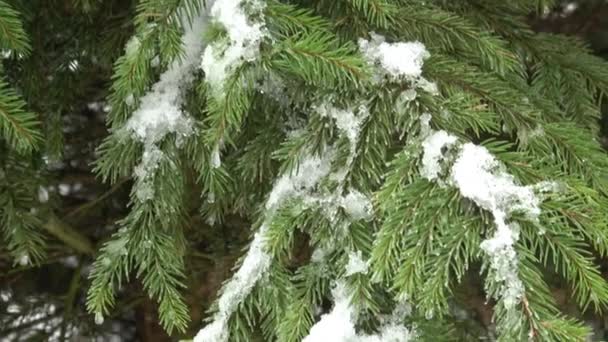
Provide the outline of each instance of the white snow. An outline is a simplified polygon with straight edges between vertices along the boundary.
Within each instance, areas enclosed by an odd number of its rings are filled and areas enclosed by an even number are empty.
[[[503,166],[483,147],[468,143],[463,145],[459,156],[452,168],[451,179],[454,185],[458,187],[462,196],[470,199],[480,207],[493,213],[496,230],[492,237],[483,241],[481,247],[490,259],[490,265],[494,282],[502,283],[500,297],[507,309],[514,308],[520,301],[524,291],[523,285],[518,276],[517,256],[514,246],[519,237],[517,225],[508,222],[509,215],[517,211],[523,212],[532,218],[536,218],[540,213],[540,201],[534,190],[534,186],[522,186],[515,184],[514,178],[504,170]]]
[[[329,252],[325,249],[321,247],[317,247],[313,252],[311,256],[311,261],[314,262],[319,263],[324,261],[328,253]]]
[[[253,22],[245,12],[243,6],[259,11],[263,8],[263,3],[258,0],[217,0],[211,8],[211,15],[214,20],[223,25],[227,33],[228,42],[219,41],[209,45],[204,51],[201,67],[205,73],[207,81],[217,96],[222,96],[223,84],[233,71],[245,62],[255,61],[259,53],[259,46],[266,33],[262,22]]]
[[[9,290],[0,290],[0,301],[4,302],[8,302],[12,297],[13,296],[11,291]]]
[[[168,135],[173,133],[177,135],[178,142],[184,137],[193,133],[193,120],[182,111],[182,92],[180,87],[189,84],[193,77],[192,71],[199,61],[202,50],[202,34],[207,25],[208,20],[203,15],[193,20],[192,26],[186,28],[182,40],[184,54],[182,58],[174,61],[160,77],[159,81],[153,85],[151,90],[139,100],[140,106],[135,110],[125,126],[126,131],[135,139],[144,144],[144,152],[141,163],[136,169],[135,174],[139,181],[136,192],[138,200],[143,201],[153,198],[154,192],[148,180],[152,178],[157,167],[162,152],[158,149],[157,144]],[[128,54],[132,53],[139,48],[139,40],[134,37],[129,42],[126,49]],[[128,104],[134,102],[131,95],[124,100]]]
[[[422,160],[421,175],[428,180],[436,180],[441,170],[441,166],[440,162],[443,158],[444,148],[448,147],[456,143],[457,139],[455,136],[451,135],[444,131],[434,131],[425,138],[422,143],[422,146],[424,150]]]
[[[363,260],[361,250],[356,252],[349,252],[349,258],[348,262],[346,266],[346,271],[345,276],[349,276],[360,273],[362,274],[366,274],[368,270],[369,266],[368,262]]]
[[[517,132],[517,136],[520,144],[524,146],[528,145],[531,140],[544,136],[545,133],[543,127],[539,125],[533,129],[520,128]]]
[[[341,109],[332,105],[329,99],[314,108],[321,117],[328,117],[333,118],[340,134],[348,139],[349,143],[349,154],[346,162],[343,168],[332,175],[332,179],[341,184],[344,182],[348,170],[351,166],[356,156],[357,150],[356,150],[358,142],[360,138],[360,132],[364,121],[369,115],[369,110],[364,104],[360,104],[357,109]]]
[[[124,100],[127,105],[127,106],[132,107],[135,105],[135,99],[133,94],[129,94]]]
[[[321,318],[311,329],[308,336],[303,339],[302,342],[324,342],[328,341],[337,342],[353,341],[356,336],[355,327],[353,321],[353,310],[350,304],[350,301],[346,286],[343,282],[338,282],[332,292],[334,299],[334,306],[330,313],[324,314]]]
[[[70,190],[71,188],[69,184],[65,183],[62,183],[58,185],[58,188],[60,195],[65,196],[69,195],[70,194]]]
[[[29,255],[25,254],[23,254],[19,259],[18,261],[19,265],[24,266],[26,266],[30,264],[31,262]]]
[[[153,144],[145,148],[139,165],[134,168],[134,175],[137,180],[137,183],[135,188],[136,196],[141,202],[148,200],[153,199],[154,195],[153,185],[152,183],[154,178],[153,176],[161,161],[164,157],[164,153],[155,145]]]
[[[516,185],[513,177],[504,170],[504,166],[499,163],[486,148],[469,143],[462,145],[461,151],[452,168],[452,178],[455,185],[459,188],[462,195],[472,200],[481,207],[489,211],[501,210],[508,214],[517,211],[523,211],[533,217],[540,215],[540,201],[536,195],[533,186],[524,186]]]
[[[309,156],[303,159],[299,164],[295,173],[285,174],[277,180],[272,190],[266,203],[266,210],[272,210],[282,203],[282,201],[296,194],[304,194],[309,190],[313,189],[320,179],[325,176],[330,172],[331,162],[334,154],[328,151],[323,159]]]
[[[126,57],[131,56],[138,52],[139,49],[141,45],[141,42],[138,36],[132,36],[127,43],[125,49],[125,54],[128,56]]]
[[[38,189],[38,199],[40,203],[47,203],[49,200],[49,193],[48,188],[41,186]]]
[[[354,341],[357,342],[407,342],[415,339],[415,333],[402,325],[392,323],[382,326],[378,334],[358,336]]]
[[[218,301],[218,310],[213,322],[198,332],[194,340],[196,342],[219,342],[228,340],[227,324],[230,317],[234,312],[239,304],[250,292],[253,287],[266,271],[270,264],[271,258],[265,251],[265,240],[264,236],[268,228],[265,223],[255,235],[241,266],[228,283],[224,286],[223,291]]]
[[[331,292],[334,298],[334,306],[330,313],[322,315],[320,320],[311,328],[309,335],[304,338],[302,342],[407,342],[411,340],[415,337],[415,333],[401,324],[396,320],[392,320],[386,324],[382,325],[378,334],[368,335],[358,335],[355,329],[356,313],[351,305],[347,288],[344,282],[339,281]]]
[[[371,40],[359,39],[359,49],[370,63],[378,63],[386,75],[395,81],[404,78],[408,80],[414,80],[421,76],[423,63],[430,55],[423,44],[419,42],[405,42],[387,43],[384,37],[378,34],[372,33]]]
[[[408,102],[410,102],[416,99],[417,95],[417,93],[415,89],[411,88],[404,91],[399,95],[398,102],[399,105],[404,105]]]
[[[104,318],[102,314],[100,313],[96,313],[94,317],[95,324],[100,325],[102,325],[104,322]]]
[[[363,119],[367,116],[365,108],[359,110],[364,114],[356,115],[353,110],[346,110],[337,108],[326,102],[325,102],[315,108],[321,117],[329,117],[335,120],[336,127],[349,141],[351,145],[351,149],[355,148],[357,143]]]
[[[437,84],[426,79],[420,76],[416,82],[416,86],[434,96],[439,95],[439,92]]]
[[[449,169],[448,184],[458,188],[462,196],[471,200],[478,206],[492,213],[496,229],[493,236],[483,241],[481,247],[488,257],[490,265],[490,282],[500,284],[498,296],[507,309],[512,309],[519,303],[523,295],[524,287],[518,275],[517,254],[514,246],[519,238],[518,225],[509,222],[509,217],[515,212],[521,212],[535,220],[540,214],[540,200],[536,193],[554,190],[556,186],[551,182],[543,182],[529,186],[517,185],[513,176],[507,173],[503,165],[484,147],[470,143],[458,144],[457,138],[444,131],[431,131],[428,122],[431,117],[424,117],[422,121],[422,130],[426,137],[422,143],[423,149],[421,176],[442,184],[439,175],[445,157],[442,152],[443,147],[457,145],[460,150],[456,159]]]
[[[345,211],[353,220],[370,219],[373,214],[373,206],[370,200],[367,196],[356,190],[353,189],[352,188],[348,194],[341,198],[340,202]]]

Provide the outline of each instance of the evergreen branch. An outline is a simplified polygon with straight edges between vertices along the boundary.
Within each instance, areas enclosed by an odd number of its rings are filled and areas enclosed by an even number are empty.
[[[395,17],[397,16],[397,6],[385,0],[343,0],[356,10],[360,14],[374,27],[380,29],[387,29],[393,25],[395,21]]]
[[[525,130],[532,131],[536,126],[541,114],[542,109],[535,106],[534,98],[530,98],[532,91],[515,81],[508,81],[495,74],[485,73],[474,67],[457,61],[435,55],[431,59],[426,70],[433,79],[458,87],[463,91],[487,101],[501,118],[509,129]],[[559,112],[556,108],[550,107],[544,114],[549,114]]]
[[[15,158],[11,153],[3,154],[0,172],[0,227],[7,249],[16,262],[37,263],[42,262],[45,255],[46,239],[40,230],[41,222],[37,214],[38,210],[31,210],[31,208],[38,208],[38,203],[32,198],[32,194],[37,192],[39,184],[38,179],[32,169],[31,163],[24,162],[22,157]]]
[[[98,157],[95,161],[93,171],[102,178],[104,182],[108,181],[114,185],[119,179],[130,178],[133,168],[137,165],[138,159],[142,152],[142,145],[131,139],[125,139],[118,134],[111,134],[105,138],[96,151]]]
[[[499,134],[500,130],[499,123],[499,119],[495,111],[489,110],[488,106],[482,98],[463,91],[458,87],[444,86],[444,92],[447,96],[435,96],[421,95],[418,101],[420,105],[424,106],[427,111],[433,114],[433,122],[441,129],[452,132],[461,136],[466,137],[472,132],[476,137],[480,137],[485,134]]]
[[[478,59],[480,65],[499,74],[504,75],[510,72],[523,75],[523,69],[513,52],[508,50],[506,42],[485,32],[479,30],[475,25],[463,18],[452,13],[443,11],[437,8],[430,8],[426,6],[403,6],[396,16],[399,30],[404,37],[419,40],[431,47],[435,47],[445,52],[464,53],[464,57]]]
[[[90,240],[72,227],[60,220],[53,214],[51,212],[46,222],[41,226],[52,235],[54,236],[76,251],[88,255],[94,255],[94,247]]]
[[[420,308],[422,312],[431,312],[436,313],[439,317],[449,313],[449,306],[448,297],[451,285],[455,282],[459,282],[465,274],[476,255],[479,250],[481,231],[481,224],[473,219],[463,220],[451,223],[460,228],[455,234],[447,231],[439,237],[439,250],[433,255],[425,266],[425,274],[428,275],[421,289],[420,300]]]
[[[313,307],[321,305],[325,297],[329,292],[330,284],[327,272],[322,272],[324,264],[312,263],[298,269],[292,280],[295,284],[295,288],[293,296],[293,302],[287,307],[284,319],[277,328],[277,338],[282,341],[291,342],[301,341],[307,334],[314,322],[313,317]]]
[[[98,317],[108,316],[116,301],[116,287],[120,288],[122,283],[122,279],[127,277],[132,267],[132,260],[133,256],[129,254],[129,250],[127,247],[129,240],[128,231],[124,228],[113,234],[109,241],[105,242],[92,266],[92,270],[89,276],[91,283],[87,293],[87,300],[86,304],[88,312],[93,313]]]
[[[184,236],[181,229],[177,229],[172,232],[166,231],[151,231],[149,226],[134,232],[133,239],[139,241],[138,246],[133,246],[142,252],[133,256],[137,265],[137,273],[138,277],[142,276],[144,287],[150,296],[158,299],[160,323],[169,334],[175,329],[181,332],[185,331],[190,320],[188,307],[178,289],[185,287],[181,279],[185,278],[184,269],[183,252],[185,248]]]
[[[5,49],[12,50],[17,53],[25,56],[29,55],[31,48],[29,40],[19,16],[21,15],[3,0],[0,3],[0,48]]]
[[[582,77],[586,80],[591,89],[598,89],[604,94],[608,94],[608,62],[596,56],[592,55],[587,47],[580,41],[575,38],[552,34],[543,33],[539,33],[523,43],[526,48],[531,51],[535,58],[549,65],[557,65],[561,69]]]
[[[293,5],[279,2],[280,1],[268,1],[265,11],[267,18],[266,24],[273,33],[273,35],[281,35],[287,37],[297,35],[303,32],[319,32],[324,31],[329,32],[330,24],[327,20],[319,16],[316,16],[312,10],[300,8]]]
[[[608,302],[608,284],[603,278],[598,269],[594,266],[592,256],[589,252],[590,248],[581,238],[571,234],[566,227],[559,225],[554,221],[548,221],[552,224],[547,224],[541,240],[533,241],[538,239],[534,229],[527,224],[525,232],[526,237],[539,253],[539,258],[543,261],[546,267],[548,259],[552,261],[552,266],[571,284],[576,300],[582,310],[586,310],[589,305],[593,304],[595,310],[598,311],[606,309]]]
[[[544,135],[530,141],[528,149],[537,156],[546,155],[549,153],[557,157],[556,163],[573,175],[579,176],[586,180],[590,181],[599,192],[606,194],[608,190],[606,181],[607,177],[605,170],[608,170],[608,161],[604,152],[598,142],[590,138],[591,133],[571,123],[563,122],[547,124],[543,126]]]
[[[233,135],[239,131],[242,123],[245,119],[250,107],[253,96],[253,80],[258,71],[255,65],[245,63],[239,66],[229,77],[222,89],[222,94],[216,94],[211,90],[207,90],[207,110],[208,114],[205,120],[206,129],[204,133],[209,146],[218,146],[225,143],[232,143],[234,139]]]
[[[46,245],[46,240],[39,230],[39,220],[33,215],[27,211],[24,211],[14,207],[14,203],[2,201],[3,209],[0,213],[0,225],[2,228],[4,239],[7,243],[7,247],[16,262],[22,260],[33,263],[37,263],[45,257],[44,249]]]
[[[364,121],[361,128],[360,137],[353,157],[352,166],[348,172],[346,179],[350,181],[359,189],[371,192],[375,190],[382,182],[390,149],[393,144],[393,138],[390,134],[392,125],[396,121],[394,108],[398,104],[385,100],[391,96],[391,92],[383,86],[378,89],[374,88],[369,92],[372,96],[368,105],[369,115],[368,119]],[[360,141],[364,141],[367,148],[363,149],[364,145]]]
[[[287,39],[277,46],[270,62],[273,68],[279,72],[293,75],[300,78],[309,84],[322,88],[341,87],[355,87],[368,76],[365,64],[361,57],[356,54],[356,48],[352,43],[340,44],[335,36],[321,31],[305,33],[295,38]]]
[[[0,79],[0,130],[2,137],[15,149],[20,152],[29,152],[37,148],[41,138],[41,134],[39,128],[40,124],[35,114],[25,110],[26,104],[16,92],[5,81]]]
[[[546,341],[583,340],[590,334],[590,330],[582,322],[569,318],[565,317],[561,314],[556,306],[555,300],[548,285],[544,280],[544,276],[540,269],[536,266],[538,260],[534,255],[533,249],[529,246],[518,251],[520,257],[519,262],[519,275],[526,287],[526,292],[525,301],[521,308],[525,313],[526,320],[525,325],[517,327],[511,331],[506,332],[506,337],[513,337],[517,339],[526,338],[536,341]]]

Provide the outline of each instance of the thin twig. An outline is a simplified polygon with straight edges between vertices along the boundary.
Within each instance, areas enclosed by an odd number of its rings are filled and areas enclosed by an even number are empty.
[[[120,189],[130,178],[125,178],[120,180],[115,184],[107,191],[92,201],[86,203],[76,208],[64,216],[64,219],[69,219],[76,215],[91,209],[109,197],[114,193]]]

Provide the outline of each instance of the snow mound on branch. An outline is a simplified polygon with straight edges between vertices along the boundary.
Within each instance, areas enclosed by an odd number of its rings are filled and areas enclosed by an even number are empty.
[[[219,41],[209,45],[204,51],[201,67],[205,73],[207,81],[214,91],[216,95],[220,95],[225,81],[235,69],[244,63],[255,60],[259,53],[259,46],[266,33],[262,22],[252,22],[244,10],[244,6],[257,12],[261,12],[265,4],[258,0],[217,0],[211,8],[211,16],[226,29],[228,42]]]
[[[324,314],[321,318],[311,329],[308,336],[304,338],[302,342],[317,342],[334,341],[338,342],[345,341],[351,341],[356,337],[356,333],[353,321],[352,323],[353,310],[350,305],[350,302],[345,283],[338,283],[332,291],[334,299],[334,306],[331,312]]]
[[[387,76],[395,80],[402,78],[411,79],[415,79],[421,77],[423,63],[430,55],[423,44],[419,42],[405,42],[387,43],[384,37],[378,34],[372,33],[371,40],[359,39],[359,49],[368,60],[373,63],[378,63]]]
[[[315,108],[321,117],[329,117],[335,120],[336,127],[349,141],[351,145],[356,145],[358,141],[362,122],[366,115],[356,115],[354,110],[339,109],[326,102],[325,102]]]

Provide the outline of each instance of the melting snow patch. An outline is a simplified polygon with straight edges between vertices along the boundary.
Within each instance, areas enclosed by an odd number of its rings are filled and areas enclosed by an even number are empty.
[[[299,164],[295,173],[288,173],[283,175],[275,184],[266,203],[266,210],[272,210],[282,203],[281,201],[295,194],[302,194],[313,188],[321,178],[327,175],[330,171],[332,158],[331,153],[327,153],[326,158],[310,157],[304,158]]]

